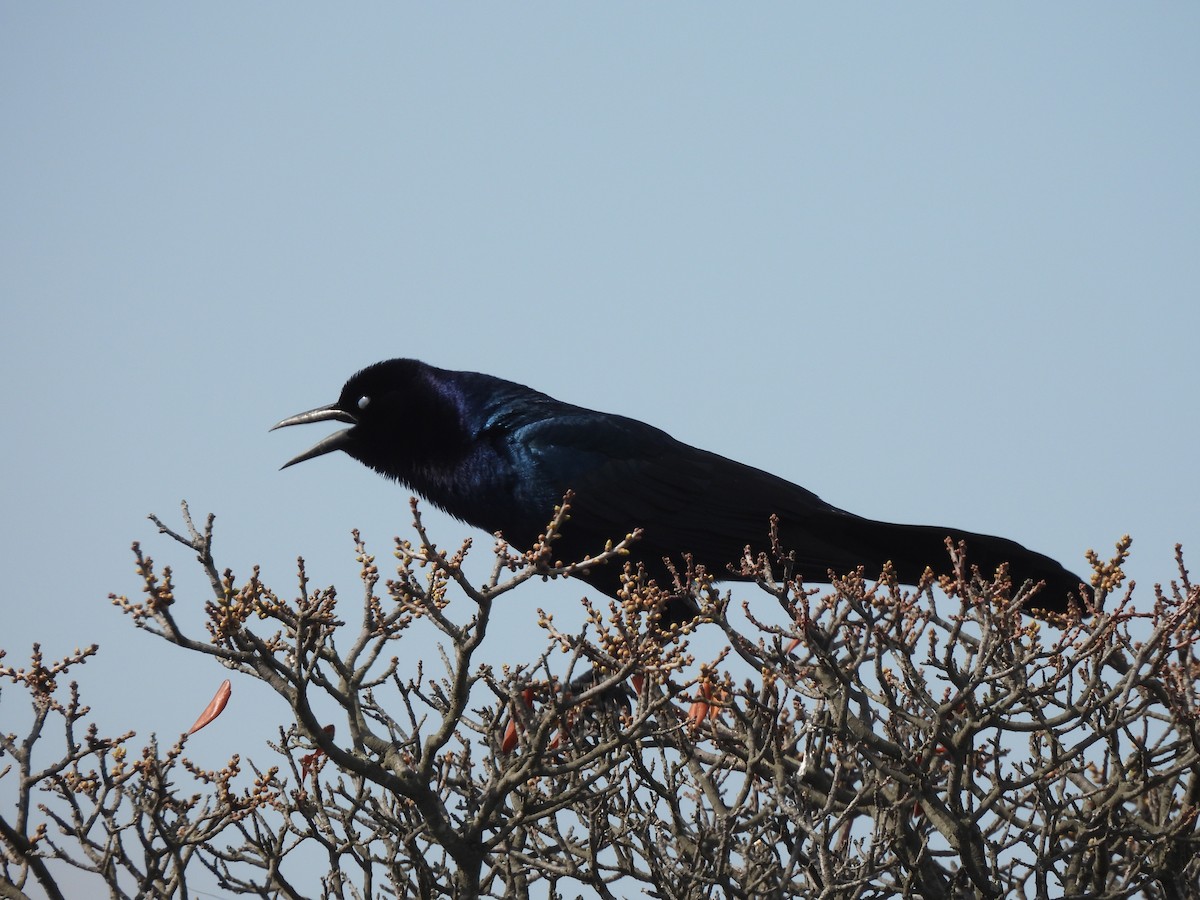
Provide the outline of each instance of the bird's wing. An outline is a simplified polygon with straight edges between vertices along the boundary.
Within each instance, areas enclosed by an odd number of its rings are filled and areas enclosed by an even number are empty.
[[[568,488],[575,493],[573,516],[564,538],[573,549],[583,540],[594,542],[584,552],[595,552],[608,539],[619,540],[635,528],[643,528],[642,556],[692,554],[716,573],[723,573],[726,565],[739,559],[746,544],[762,550],[768,546],[771,514],[778,514],[786,524],[786,532],[805,546],[789,546],[803,556],[802,566],[822,578],[829,567],[858,564],[843,549],[823,536],[828,518],[856,518],[821,500],[816,494],[768,473],[682,443],[646,424],[616,416],[583,413],[534,423],[520,430],[519,443],[538,473],[537,484],[552,484],[559,495]]]
[[[681,443],[649,425],[619,417],[582,413],[537,424],[523,436],[528,462],[539,471],[535,483],[554,486],[558,496],[541,499],[546,510],[569,488],[576,493],[571,519],[560,545],[563,559],[596,553],[607,540],[620,540],[635,528],[643,528],[643,537],[632,553],[662,578],[661,559],[689,553],[718,578],[727,577],[727,566],[739,560],[748,545],[755,552],[769,548],[770,516],[778,516],[781,548],[794,554],[795,571],[807,581],[825,581],[830,570],[842,575],[862,565],[872,578],[890,561],[902,583],[917,583],[927,566],[944,573],[951,567],[945,540],[965,541],[969,560],[988,576],[1002,563],[1010,563],[1013,581],[1046,581],[1047,589],[1038,604],[1052,610],[1065,610],[1067,593],[1078,592],[1079,579],[1055,561],[1007,539],[947,527],[893,524],[860,517],[828,504],[811,491],[766,472]]]
[[[646,564],[656,578],[664,577],[661,559],[689,553],[719,579],[728,575],[727,566],[739,560],[748,545],[756,552],[768,548],[771,515],[778,515],[781,547],[794,555],[795,572],[808,581],[825,581],[830,570],[841,575],[863,565],[872,578],[890,561],[902,583],[916,584],[927,566],[944,573],[951,568],[945,540],[966,541],[969,560],[989,576],[1000,563],[1009,563],[1014,582],[1045,581],[1048,587],[1036,605],[1064,611],[1069,593],[1078,593],[1079,579],[1053,560],[1009,540],[948,527],[892,524],[860,517],[828,504],[811,491],[763,471],[679,442],[659,430],[638,421],[584,412],[529,424],[519,429],[522,463],[535,477],[521,480],[550,492],[525,498],[524,505],[538,510],[541,524],[567,488],[576,493],[571,518],[558,545],[563,560],[579,559],[599,551],[607,540],[620,540],[635,528],[643,528],[642,540],[633,549],[633,558]]]

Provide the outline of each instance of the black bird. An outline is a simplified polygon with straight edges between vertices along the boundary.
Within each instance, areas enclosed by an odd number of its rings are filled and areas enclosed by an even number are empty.
[[[411,489],[459,520],[502,536],[518,549],[533,545],[567,490],[575,492],[570,519],[555,547],[555,557],[569,563],[601,551],[608,540],[619,541],[639,526],[644,532],[630,556],[664,587],[671,584],[663,557],[679,561],[686,552],[720,580],[738,578],[726,568],[741,559],[745,547],[765,548],[772,514],[778,515],[781,546],[796,553],[796,571],[807,581],[827,581],[829,570],[842,575],[861,565],[873,576],[890,560],[901,583],[916,584],[928,566],[943,572],[950,568],[945,538],[966,543],[968,560],[988,576],[1005,561],[1016,586],[1027,580],[1046,582],[1031,605],[1052,612],[1066,612],[1069,598],[1086,594],[1080,578],[1051,559],[1006,539],[946,527],[892,524],[864,518],[830,505],[808,490],[766,472],[683,443],[645,423],[564,403],[525,386],[483,374],[445,370],[411,359],[393,359],[370,366],[349,378],[336,402],[280,421],[274,428],[330,420],[350,424],[286,463],[283,468],[338,450]],[[608,566],[579,577],[610,595],[619,587],[619,566]],[[683,618],[692,607],[682,598],[665,620]]]

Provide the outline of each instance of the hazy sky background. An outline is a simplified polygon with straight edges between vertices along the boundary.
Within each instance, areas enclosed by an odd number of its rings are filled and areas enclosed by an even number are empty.
[[[7,4],[0,5],[0,285],[5,303],[0,353],[5,391],[2,646],[19,665],[36,639],[54,656],[99,640],[102,655],[78,674],[103,728],[173,739],[204,705],[226,671],[138,632],[106,600],[108,592],[138,594],[130,541],[180,573],[179,617],[198,631],[206,587],[188,553],[156,535],[147,512],[176,521],[179,499],[217,515],[217,560],[244,579],[255,562],[280,593],[293,593],[295,556],[305,555],[315,584],[341,584],[349,604],[357,594],[350,528],[359,527],[386,568],[392,535],[408,533],[407,493],[339,454],[278,473],[277,466],[327,433],[316,427],[267,434],[277,419],[333,400],[349,374],[376,360],[400,355],[507,377],[572,402],[647,420],[686,440],[801,483],[836,505],[877,518],[953,526],[1008,536],[1085,571],[1084,552],[1133,534],[1132,574],[1148,607],[1154,582],[1172,578],[1175,541],[1200,565],[1198,422],[1200,294],[1200,5],[524,4],[324,6],[309,4]],[[258,758],[286,709],[237,675],[228,714],[189,743],[189,756],[215,766],[235,751]],[[485,656],[494,662],[529,662],[544,648],[534,608],[551,607],[573,622],[582,585],[538,586],[512,600]],[[473,532],[430,512],[428,524],[446,546]],[[25,704],[9,687],[0,710],[6,731]],[[713,657],[720,642],[706,635],[698,651]]]

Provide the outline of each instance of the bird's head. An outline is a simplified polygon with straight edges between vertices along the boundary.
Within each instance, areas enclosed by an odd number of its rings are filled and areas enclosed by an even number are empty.
[[[336,402],[286,418],[270,430],[296,425],[328,421],[342,422],[351,426],[335,432],[284,464],[283,468],[339,450],[387,476],[407,480],[407,467],[420,463],[426,445],[433,441],[449,444],[457,430],[457,406],[438,386],[437,370],[415,360],[395,359],[375,364],[357,373],[346,382]]]

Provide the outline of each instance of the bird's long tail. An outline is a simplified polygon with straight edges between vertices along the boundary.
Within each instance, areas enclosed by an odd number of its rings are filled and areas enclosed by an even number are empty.
[[[1090,589],[1081,585],[1081,579],[1054,560],[1008,539],[946,527],[885,523],[838,511],[820,514],[820,522],[806,521],[803,535],[790,545],[787,528],[781,532],[781,541],[785,550],[795,549],[799,572],[806,580],[826,581],[830,570],[842,575],[861,565],[865,567],[867,577],[876,577],[890,560],[900,583],[917,584],[928,566],[937,574],[950,573],[952,566],[945,540],[965,544],[967,564],[978,568],[983,577],[991,578],[1002,563],[1007,563],[1015,589],[1027,581],[1044,582],[1044,586],[1030,604],[1032,608],[1061,613],[1067,611],[1070,596],[1074,596],[1079,604]],[[814,547],[813,533],[820,534],[820,541]]]

